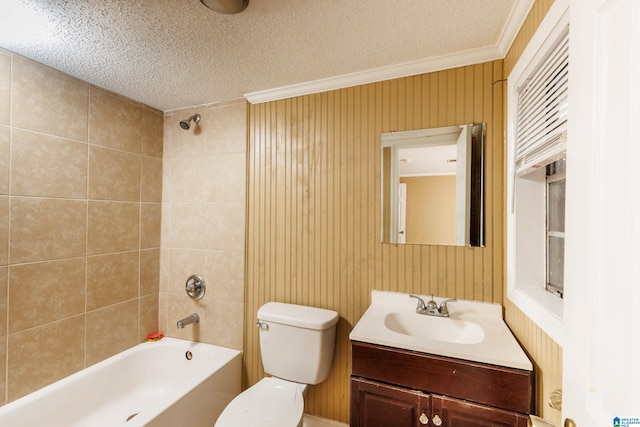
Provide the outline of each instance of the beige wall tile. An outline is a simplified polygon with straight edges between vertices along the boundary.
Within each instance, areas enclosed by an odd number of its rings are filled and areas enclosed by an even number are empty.
[[[244,153],[236,153],[232,154],[225,154],[215,155],[207,157],[207,165],[204,171],[207,171],[204,178],[207,183],[207,193],[204,199],[207,202],[244,202],[246,195],[246,158]]]
[[[155,333],[159,331],[158,325],[159,309],[159,300],[158,293],[153,294],[142,297],[139,301],[140,307],[140,321],[138,341],[140,342],[146,339],[148,335]]]
[[[172,112],[164,117],[163,198],[161,246],[159,325],[167,335],[210,342],[241,348],[243,335],[244,265],[244,229],[246,186],[246,159],[247,103],[243,101],[203,109],[197,108]],[[207,284],[207,295],[197,305],[185,295],[184,284],[188,275],[203,273],[202,276]],[[179,331],[175,322],[195,311],[201,315],[201,323],[194,328],[188,327]],[[184,132],[177,123],[195,113],[203,115],[200,125]],[[216,324],[216,318],[227,319],[227,313],[236,326],[224,333],[216,330],[227,327]],[[216,303],[212,296],[224,296],[221,303]],[[198,311],[205,308],[204,315]]]
[[[0,405],[6,404],[6,369],[0,369]],[[6,367],[7,356],[6,337],[2,337],[0,340],[0,366]]]
[[[140,234],[140,248],[155,248],[160,247],[161,239],[161,225],[162,205],[159,203],[141,203]]]
[[[185,284],[188,278],[194,274],[200,275],[207,284],[207,277],[203,275],[204,267],[204,252],[200,250],[184,249],[174,249],[169,251],[169,267],[168,276],[169,280],[166,287],[163,291],[180,295],[186,295],[185,290]]]
[[[90,139],[91,143],[135,153],[140,155],[140,140],[141,106],[130,101],[92,86],[90,92],[89,125],[91,130]]]
[[[87,313],[86,364],[90,366],[98,362],[125,350],[137,344],[138,342],[138,300],[134,300],[93,311]]]
[[[206,307],[206,312],[203,326],[204,332],[204,340],[209,343],[240,350],[242,350],[244,310],[244,304],[241,302],[231,301],[215,298],[207,300]]]
[[[38,199],[13,197],[11,203],[10,244],[10,257],[11,263],[19,263],[85,256],[87,201],[82,201],[51,199]]]
[[[12,401],[29,393],[82,369],[84,362],[84,350],[85,320],[84,315],[80,315],[8,336],[8,400]]]
[[[9,333],[15,333],[73,316],[84,313],[85,307],[85,258],[72,258],[61,260],[17,265],[11,266],[9,281],[10,292],[9,297]],[[30,292],[28,288],[37,289],[37,292]]]
[[[179,126],[179,120],[174,122],[173,119],[176,116],[173,114],[168,114],[163,116],[163,160],[175,157],[174,148],[176,144],[174,143],[175,138],[174,134],[176,130],[182,130]],[[177,129],[173,128],[178,125]]]
[[[195,301],[189,298],[186,294],[178,295],[168,294],[167,329],[165,334],[173,337],[201,342],[204,342],[204,335],[203,326],[205,322],[206,299]],[[185,326],[182,330],[177,328],[177,321],[190,315],[197,312],[201,320],[197,323]]]
[[[0,51],[0,124],[10,124],[10,112],[11,90],[11,54],[5,51]]]
[[[155,249],[143,250],[140,251],[140,297],[159,293],[160,261],[160,248]]]
[[[133,251],[99,256],[92,256],[87,258],[87,294],[86,303],[87,311],[94,310],[133,299],[138,296],[139,260],[139,251]]]
[[[89,149],[89,198],[99,200],[126,201],[140,201],[140,156],[132,153],[91,145]]]
[[[109,202],[90,201],[88,211],[88,222],[87,255],[94,255],[129,251],[138,249],[139,241],[139,203]]]
[[[9,193],[10,156],[10,129],[8,126],[0,125],[0,195],[8,195]]]
[[[8,302],[8,267],[3,265],[0,269],[0,342],[4,342],[4,337],[8,332],[7,322]],[[0,404],[3,402],[0,398]],[[6,366],[1,364],[0,364],[0,366]]]
[[[169,258],[170,250],[163,246],[160,250],[160,281],[159,285],[160,292],[166,292],[169,288]]]
[[[48,67],[13,54],[12,71],[12,126],[24,129],[32,130],[85,142],[87,141],[87,126],[89,85],[81,81]]]
[[[208,157],[198,156],[190,156],[188,157],[179,157],[167,160],[168,166],[165,173],[169,173],[163,181],[166,183],[168,199],[164,202],[177,203],[202,203],[205,201],[211,185],[211,177],[217,173],[212,170]]]
[[[206,251],[204,255],[204,276],[211,279],[207,282],[209,295],[222,299],[240,302],[244,302],[244,253],[240,251]]]
[[[163,131],[164,127],[163,122],[164,118],[162,112],[148,108],[143,106],[142,110],[141,135],[141,155],[162,159],[163,153]]]
[[[162,202],[162,180],[163,164],[161,159],[159,159],[148,157],[141,157],[141,202]]]
[[[158,296],[158,331],[163,333],[166,336],[171,336],[168,332],[168,294],[160,292]]]
[[[163,217],[169,221],[170,227],[166,231],[168,235],[166,241],[168,247],[173,248],[196,249],[204,249],[206,239],[205,220],[209,220],[213,213],[204,211],[202,204],[163,204]]]
[[[71,198],[86,198],[87,192],[87,144],[61,138],[18,129],[14,129],[12,134],[11,173],[11,194],[33,196]]]
[[[0,196],[0,266],[4,266],[8,265],[9,228],[9,197],[5,196]]]
[[[244,251],[245,229],[245,218],[244,203],[232,203],[210,203],[203,206],[206,213],[206,220],[204,224],[203,236],[205,249],[210,250],[227,250]]]
[[[208,154],[233,153],[245,153],[247,141],[247,101],[241,101],[236,103],[220,106],[215,106],[206,111],[206,117],[203,117],[203,122],[207,124]]]

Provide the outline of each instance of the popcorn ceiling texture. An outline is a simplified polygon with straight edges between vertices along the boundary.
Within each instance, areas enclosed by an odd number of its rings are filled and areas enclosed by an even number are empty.
[[[98,86],[116,92],[164,111],[239,98],[243,94],[453,53],[496,46],[518,0],[251,0],[246,10],[236,15],[217,14],[195,0],[2,0],[0,12],[0,45]]]

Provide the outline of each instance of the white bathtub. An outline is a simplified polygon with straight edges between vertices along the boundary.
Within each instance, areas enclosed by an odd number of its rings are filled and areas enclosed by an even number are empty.
[[[236,350],[205,344],[169,338],[165,338],[157,342],[143,343],[8,404],[0,408],[0,427],[138,427],[142,426],[165,427],[212,427],[225,406],[240,392],[241,372],[241,353]]]

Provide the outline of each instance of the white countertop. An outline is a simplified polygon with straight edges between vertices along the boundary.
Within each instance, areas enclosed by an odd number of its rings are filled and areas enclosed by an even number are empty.
[[[349,335],[351,340],[444,356],[531,371],[533,366],[502,318],[502,306],[498,304],[461,300],[447,304],[450,315],[449,319],[472,322],[482,327],[485,336],[481,342],[469,344],[433,340],[402,334],[385,327],[385,319],[388,313],[405,313],[417,316],[425,316],[415,312],[417,300],[404,293],[372,291],[372,303],[363,315]],[[419,295],[426,302],[430,300],[430,296]],[[446,298],[434,297],[438,304]]]

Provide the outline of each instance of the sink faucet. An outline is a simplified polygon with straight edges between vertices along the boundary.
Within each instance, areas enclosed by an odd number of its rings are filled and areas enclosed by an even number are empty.
[[[441,302],[439,307],[436,302],[433,298],[433,293],[431,296],[431,300],[426,303],[421,297],[414,295],[410,295],[409,294],[410,298],[414,298],[418,299],[418,304],[416,308],[416,313],[425,315],[429,315],[441,317],[449,317],[449,313],[447,305],[448,302],[454,302],[458,300],[454,299],[447,299]]]
[[[196,313],[194,313],[189,316],[185,318],[178,321],[177,324],[178,329],[182,329],[183,328],[187,325],[192,324],[199,322],[199,315]]]

